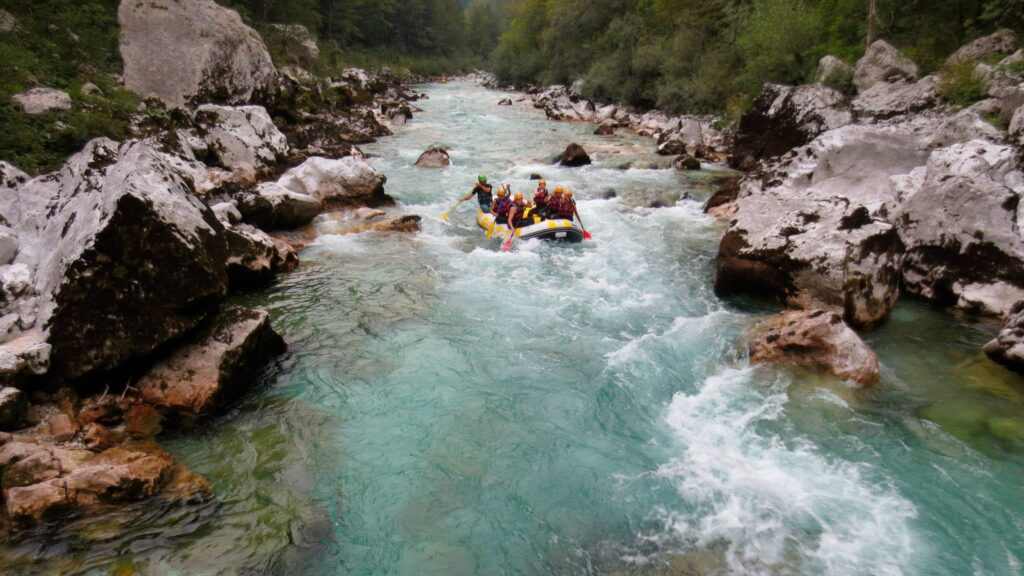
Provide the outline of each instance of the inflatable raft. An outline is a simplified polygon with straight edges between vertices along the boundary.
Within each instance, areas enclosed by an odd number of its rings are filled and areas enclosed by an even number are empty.
[[[570,220],[562,219],[553,219],[549,220],[540,220],[533,224],[517,228],[514,232],[516,237],[524,240],[536,238],[546,240],[573,242],[581,242],[584,238],[584,233],[582,229]],[[495,218],[492,214],[479,210],[477,218],[477,222],[480,227],[485,230],[488,238],[497,237],[504,239],[509,237],[510,231],[506,224],[495,222]]]

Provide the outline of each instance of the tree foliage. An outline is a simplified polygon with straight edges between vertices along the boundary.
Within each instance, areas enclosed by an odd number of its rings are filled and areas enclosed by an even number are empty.
[[[869,20],[870,0],[518,0],[512,8],[512,20],[493,55],[492,68],[501,80],[516,83],[570,83],[583,78],[585,94],[644,107],[657,106],[673,112],[705,112],[740,107],[766,82],[795,83],[810,80],[822,55],[833,54],[852,63],[863,53],[869,28],[876,37],[888,39],[917,61],[926,72],[936,70],[947,55],[966,41],[1005,25],[1020,30],[1024,25],[1024,0],[874,0],[875,16]]]

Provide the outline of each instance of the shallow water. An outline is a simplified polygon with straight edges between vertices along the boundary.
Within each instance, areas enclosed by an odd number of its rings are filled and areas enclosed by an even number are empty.
[[[430,86],[420,114],[400,133],[367,148],[401,207],[426,217],[421,235],[324,235],[302,253],[303,265],[265,293],[239,299],[268,309],[292,348],[280,374],[201,434],[167,438],[168,449],[214,485],[220,505],[164,520],[158,531],[147,521],[122,534],[107,534],[94,526],[70,543],[26,543],[3,551],[10,567],[37,555],[50,557],[49,567],[93,573],[438,575],[483,574],[1011,574],[1022,571],[1024,506],[1019,496],[1024,478],[1024,381],[981,357],[978,350],[998,327],[971,323],[912,302],[901,304],[890,323],[867,336],[884,365],[880,390],[865,395],[821,375],[748,367],[739,343],[746,329],[772,309],[742,301],[721,302],[712,292],[713,262],[723,227],[699,210],[718,174],[619,168],[655,162],[653,141],[631,136],[596,138],[590,126],[550,122],[526,104],[498,108],[499,93],[464,84]],[[531,172],[577,189],[584,222],[597,240],[574,246],[524,243],[508,255],[482,236],[465,204],[446,226],[438,218],[483,173],[526,192]],[[594,155],[596,165],[576,170],[550,167],[548,160],[574,140]],[[418,154],[434,143],[452,147],[453,167],[439,171],[411,168]],[[655,199],[675,204],[666,208],[643,208]]]

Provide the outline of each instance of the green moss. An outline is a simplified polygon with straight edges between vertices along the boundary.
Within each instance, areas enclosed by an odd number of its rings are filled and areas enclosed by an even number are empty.
[[[987,82],[976,72],[974,64],[968,62],[945,67],[940,73],[940,79],[938,90],[941,97],[948,102],[960,106],[968,106],[984,98],[987,93]]]

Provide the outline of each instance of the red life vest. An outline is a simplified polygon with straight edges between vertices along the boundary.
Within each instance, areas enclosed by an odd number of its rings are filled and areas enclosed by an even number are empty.
[[[560,205],[564,199],[564,196],[554,195],[548,199],[547,203],[547,207],[548,211],[552,214],[558,214],[560,209]]]
[[[535,194],[534,199],[534,204],[539,207],[547,206],[548,200],[548,192],[546,188],[539,188]]]
[[[502,220],[507,219],[507,217],[510,209],[512,205],[512,202],[507,195],[498,200],[498,205],[496,210],[496,214],[500,224]]]
[[[558,209],[559,216],[564,219],[573,220],[575,213],[575,200],[566,198],[564,198]]]

